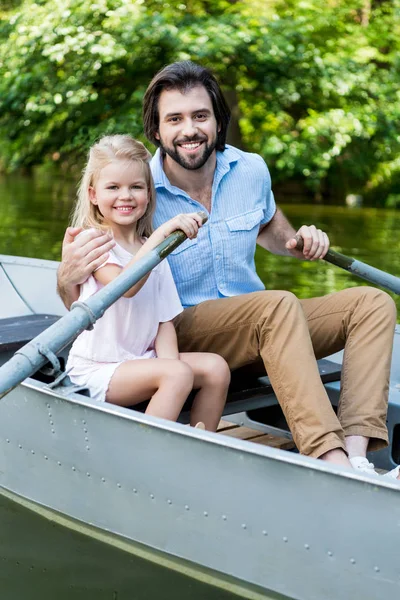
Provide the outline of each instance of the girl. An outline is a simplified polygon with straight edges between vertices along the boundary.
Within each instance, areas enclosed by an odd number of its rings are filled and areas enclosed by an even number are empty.
[[[191,413],[191,424],[204,423],[206,429],[215,431],[222,414],[230,379],[230,371],[224,359],[218,355],[207,353],[179,353],[175,331],[172,320],[182,309],[167,261],[163,261],[107,310],[90,331],[84,331],[73,344],[67,364],[71,381],[89,388],[92,398],[128,407],[150,398],[146,413],[176,421],[188,395],[193,388],[197,390]],[[73,226],[84,228],[94,227],[111,230],[116,243],[105,264],[98,268],[81,287],[80,300],[84,300],[111,281],[157,245],[176,229],[181,229],[190,238],[196,237],[202,219],[196,213],[179,215],[161,226],[153,234],[151,226],[155,203],[155,191],[149,165],[150,155],[144,146],[127,135],[105,136],[91,148],[83,175],[73,216]]]

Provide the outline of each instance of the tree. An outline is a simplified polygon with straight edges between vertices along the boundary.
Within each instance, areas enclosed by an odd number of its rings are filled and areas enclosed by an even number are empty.
[[[66,0],[62,3],[52,0],[24,0],[15,9],[3,14],[0,21],[0,166],[8,170],[56,159],[71,165],[100,134],[119,131],[141,137],[141,102],[146,85],[157,70],[175,60],[192,59],[212,68],[223,85],[236,119],[230,138],[248,150],[261,153],[267,161],[276,184],[292,182],[312,191],[315,196],[327,198],[332,191],[343,196],[350,192],[383,197],[399,190],[400,141],[398,136],[399,106],[398,98],[400,27],[400,0],[368,2],[364,0],[293,1],[229,0],[171,0],[167,3],[156,0]]]

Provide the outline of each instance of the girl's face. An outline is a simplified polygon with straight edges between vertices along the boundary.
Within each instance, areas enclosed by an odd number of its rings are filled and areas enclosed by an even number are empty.
[[[129,160],[115,160],[104,167],[100,172],[96,184],[89,188],[90,201],[97,206],[104,218],[105,224],[109,225],[128,226],[132,227],[145,213],[149,202],[149,191],[141,163]]]

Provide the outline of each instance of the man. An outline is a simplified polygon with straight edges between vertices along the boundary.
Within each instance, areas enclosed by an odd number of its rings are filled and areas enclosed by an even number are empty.
[[[169,261],[185,311],[175,321],[181,351],[207,351],[219,353],[227,360],[232,370],[261,361],[267,371],[300,453],[373,473],[373,465],[365,458],[367,450],[376,450],[387,445],[386,417],[390,363],[396,315],[395,305],[387,294],[371,287],[353,288],[324,297],[299,300],[288,291],[266,291],[255,270],[254,257],[256,243],[273,253],[314,260],[325,255],[330,244],[327,235],[313,226],[303,226],[296,232],[275,204],[268,170],[261,157],[243,152],[225,143],[230,113],[217,82],[209,71],[187,60],[164,67],[151,81],[144,98],[143,118],[145,134],[158,148],[151,164],[157,193],[156,226],[179,213],[206,210],[209,218],[195,240],[188,240],[170,255]],[[113,242],[102,233],[87,232],[74,241],[77,230],[68,229],[64,240],[62,265],[59,270],[59,292],[67,306],[76,299],[80,283],[103,262]],[[340,406],[336,417],[320,379],[316,360],[345,348]],[[303,252],[295,249],[299,238],[304,242]]]

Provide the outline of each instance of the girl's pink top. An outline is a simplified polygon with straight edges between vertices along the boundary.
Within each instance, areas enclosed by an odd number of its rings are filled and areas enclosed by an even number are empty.
[[[69,358],[69,364],[73,364],[77,359],[82,358],[100,362],[117,362],[141,358],[156,358],[154,344],[158,328],[160,323],[170,321],[183,310],[168,263],[165,259],[152,270],[146,282],[137,294],[131,298],[121,298],[115,302],[95,324],[92,330],[81,333],[72,346]],[[132,259],[132,255],[116,243],[105,264],[114,264],[123,267]],[[86,282],[81,285],[81,291],[79,299],[83,301],[104,287],[91,275]]]

